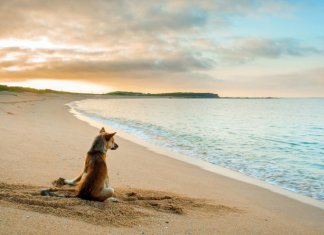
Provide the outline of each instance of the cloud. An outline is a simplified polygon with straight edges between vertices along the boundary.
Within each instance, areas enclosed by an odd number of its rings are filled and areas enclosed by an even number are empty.
[[[15,47],[6,48],[0,49],[0,75],[2,70],[13,65],[23,68],[30,67],[27,69],[21,69],[21,74],[32,73],[35,75],[41,72],[50,76],[58,71],[65,72],[67,77],[72,74],[93,73],[101,72],[102,73],[124,73],[136,71],[152,71],[175,72],[182,72],[209,69],[213,67],[213,61],[199,54],[191,53],[183,53],[179,52],[162,55],[153,58],[149,57],[145,57],[133,59],[115,56],[112,60],[111,55],[112,51],[82,51],[75,49],[36,49],[38,50]],[[11,76],[8,72],[5,76]]]
[[[264,13],[266,8],[269,12],[276,5],[276,10],[285,9],[289,9],[287,5],[282,3],[285,1],[258,1],[250,0],[236,1],[232,0],[224,1],[220,0],[212,1],[164,1],[160,2],[136,1],[115,1],[93,0],[66,1],[62,0],[51,1],[33,0],[28,1],[20,0],[2,0],[0,3],[0,37],[38,38],[45,36],[51,40],[64,42],[75,43],[100,44],[113,43],[137,39],[142,40],[148,37],[154,37],[165,33],[174,34],[203,32],[204,28],[210,24],[216,28],[220,26],[229,24],[229,15],[244,15]]]
[[[315,47],[302,45],[299,41],[291,38],[276,39],[260,38],[256,38],[252,37],[250,38],[236,39],[233,43],[226,47],[218,47],[215,51],[215,55],[217,55],[224,61],[228,63],[234,64],[239,63],[245,63],[261,58],[271,59],[275,59],[284,56],[296,56],[298,57],[316,54],[323,54],[323,51]]]

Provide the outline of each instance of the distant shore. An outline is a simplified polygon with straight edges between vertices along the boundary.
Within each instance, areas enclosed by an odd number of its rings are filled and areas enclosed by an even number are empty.
[[[38,94],[64,94],[85,95],[89,96],[110,97],[114,97],[118,98],[122,97],[133,98],[191,98],[216,99],[220,98],[225,99],[269,99],[280,98],[278,97],[221,97],[217,94],[213,93],[189,92],[182,92],[160,93],[144,93],[138,92],[120,91],[116,91],[108,93],[102,94],[87,94],[67,92],[60,91],[48,89],[38,89],[22,87],[14,87],[0,84],[0,91],[15,92],[30,92]]]
[[[131,188],[143,190],[143,196],[151,189],[156,196],[158,191],[163,191],[170,195],[176,194],[199,199],[207,199],[210,204],[218,205],[218,209],[201,206],[202,209],[191,209],[185,206],[185,199],[178,201],[185,210],[185,214],[170,213],[162,210],[148,209],[152,207],[165,205],[155,201],[150,207],[143,207],[139,204],[135,206],[137,212],[133,216],[140,216],[140,221],[126,226],[95,225],[89,219],[67,214],[79,207],[92,213],[92,204],[78,204],[80,201],[63,201],[71,206],[71,211],[62,209],[63,216],[40,209],[45,205],[31,206],[22,206],[23,201],[17,199],[24,196],[26,200],[32,200],[31,196],[38,187],[49,187],[54,179],[61,177],[71,178],[77,175],[82,168],[83,158],[98,130],[70,114],[66,103],[86,98],[99,98],[95,95],[44,93],[46,94],[0,92],[0,133],[2,141],[0,143],[1,155],[0,174],[2,186],[6,193],[0,193],[0,229],[2,234],[18,233],[31,234],[37,232],[45,233],[49,231],[58,234],[79,234],[90,230],[94,234],[110,233],[115,234],[181,234],[185,233],[198,234],[324,234],[324,226],[322,222],[324,210],[305,204],[263,188],[210,172],[191,164],[164,156],[117,135],[116,141],[120,147],[117,151],[109,152],[108,163],[111,183],[120,193]],[[129,205],[121,201],[118,205],[121,209]],[[17,197],[16,201],[6,201],[12,192],[11,198]],[[142,213],[149,213],[148,217],[141,217]],[[23,184],[32,186],[9,186]],[[40,201],[33,201],[36,205]],[[54,203],[64,203],[59,201]]]

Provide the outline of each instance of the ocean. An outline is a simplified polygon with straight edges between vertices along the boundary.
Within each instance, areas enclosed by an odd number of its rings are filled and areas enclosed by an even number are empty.
[[[189,158],[199,159],[243,174],[297,193],[319,200],[324,202],[324,99],[304,99],[298,98],[282,99],[159,99],[135,98],[137,99],[89,99],[73,102],[68,105],[77,113],[100,123],[122,131],[151,144],[182,154]]]

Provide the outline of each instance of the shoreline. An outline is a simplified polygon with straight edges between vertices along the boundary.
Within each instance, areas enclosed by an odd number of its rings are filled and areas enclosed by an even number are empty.
[[[118,150],[108,152],[107,161],[111,185],[116,189],[117,195],[121,200],[130,192],[135,192],[145,195],[157,195],[187,197],[191,205],[198,200],[216,205],[216,211],[209,208],[184,207],[184,214],[170,213],[159,210],[158,206],[165,206],[162,208],[177,209],[169,205],[169,201],[138,201],[144,208],[126,201],[113,205],[108,202],[98,204],[80,200],[39,197],[36,192],[43,187],[50,187],[52,181],[59,177],[72,178],[79,174],[83,167],[84,157],[94,138],[98,133],[98,129],[72,115],[65,103],[84,99],[90,97],[81,95],[35,94],[25,93],[14,93],[15,95],[0,92],[0,138],[0,148],[2,152],[0,156],[0,175],[1,179],[0,202],[0,234],[46,234],[50,231],[54,234],[96,234],[241,234],[324,234],[323,210],[295,200],[263,188],[202,169],[201,167],[175,159],[153,151],[132,141],[126,140],[117,134],[115,139],[119,146]],[[132,214],[124,213],[130,209],[139,216],[139,221],[130,227],[108,224],[101,226],[91,223],[92,213],[109,213],[112,205],[117,211],[121,211],[128,221],[133,221]],[[26,202],[31,202],[32,206],[24,206]],[[120,216],[113,221],[118,224]],[[78,215],[86,213],[83,219]],[[63,210],[60,215],[56,211]],[[140,216],[143,212],[147,216]]]
[[[146,148],[149,150],[161,155],[196,166],[204,170],[233,179],[235,180],[253,185],[287,197],[295,200],[315,207],[324,210],[324,202],[315,199],[280,187],[279,185],[272,184],[230,169],[195,158],[171,151],[173,150],[167,150],[167,149],[150,143],[140,139],[132,135],[118,129],[112,127],[106,124],[101,123],[75,110],[70,104],[74,102],[80,101],[81,100],[77,100],[64,104],[69,108],[69,112],[78,119],[85,122],[94,127],[100,129],[103,125],[109,127],[110,131],[117,132],[120,137]]]

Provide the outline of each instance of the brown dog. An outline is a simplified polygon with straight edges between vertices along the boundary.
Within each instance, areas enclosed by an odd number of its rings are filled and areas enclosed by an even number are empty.
[[[70,185],[77,185],[77,196],[83,199],[99,201],[104,201],[113,195],[114,189],[109,186],[108,171],[106,163],[106,154],[108,149],[115,150],[119,147],[114,141],[114,137],[113,136],[117,133],[107,133],[103,127],[99,133],[99,134],[95,139],[90,149],[87,154],[85,161],[84,169],[82,173],[77,177],[71,180],[64,180],[64,183]]]

